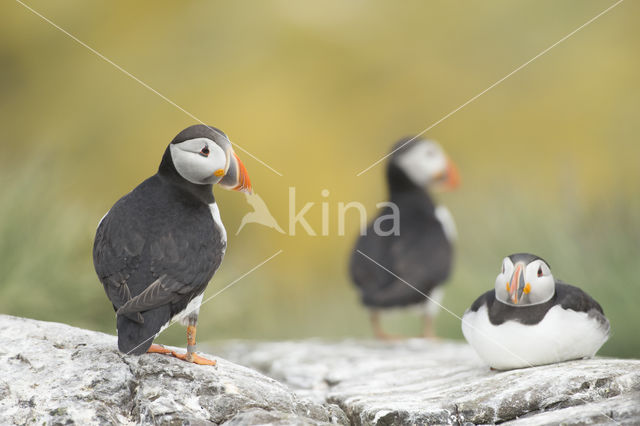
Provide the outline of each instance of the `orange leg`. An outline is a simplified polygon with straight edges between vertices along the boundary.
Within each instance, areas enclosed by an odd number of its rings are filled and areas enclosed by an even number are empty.
[[[154,353],[171,355],[179,359],[201,365],[216,365],[216,361],[207,359],[196,354],[195,352],[196,340],[195,342],[196,330],[195,325],[189,325],[187,328],[187,352],[184,354],[180,354],[172,350],[165,348],[158,344],[152,344],[146,353]]]
[[[440,339],[436,335],[434,326],[433,319],[430,315],[426,314],[425,313],[423,320],[424,320],[423,325],[423,333],[422,337],[425,338],[434,340],[438,340]]]
[[[189,325],[187,328],[187,350],[186,354],[179,354],[175,352],[172,352],[172,355],[179,359],[201,365],[216,365],[216,360],[210,360],[200,356],[195,353],[196,341],[196,325]]]
[[[207,365],[216,366],[216,360],[210,360],[206,358],[200,356],[193,352],[191,353],[187,352],[186,354],[180,354],[173,351],[172,355],[177,358],[186,361],[194,363],[200,365]]]
[[[393,341],[402,340],[403,337],[396,336],[388,334],[383,330],[381,323],[380,317],[380,313],[373,309],[370,313],[370,319],[375,337],[379,340],[388,341]]]

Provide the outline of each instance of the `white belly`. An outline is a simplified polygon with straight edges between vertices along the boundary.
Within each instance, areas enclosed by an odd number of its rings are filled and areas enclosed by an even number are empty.
[[[420,309],[423,313],[432,318],[435,318],[440,309],[442,305],[442,301],[444,297],[444,290],[442,286],[438,286],[429,294],[429,298],[420,306]]]
[[[203,298],[203,294],[199,295],[190,301],[185,309],[179,313],[173,316],[170,322],[175,322],[179,321],[182,325],[186,326],[190,324],[188,324],[188,318],[190,314],[198,315],[199,311]]]
[[[216,226],[217,226],[221,233],[221,237],[226,244],[227,238],[226,230],[223,223],[222,222],[219,210],[217,203],[213,202],[215,203],[209,204],[209,206],[211,211],[212,217]]]
[[[444,206],[437,206],[434,213],[436,217],[436,219],[440,222],[443,229],[446,237],[449,242],[452,243],[456,241],[458,235],[456,226],[453,217],[448,209]]]
[[[563,309],[559,306],[555,306],[549,310],[541,322],[535,325],[525,325],[511,320],[496,326],[490,322],[486,306],[482,306],[477,312],[467,311],[462,320],[462,330],[466,339],[480,357],[491,367],[501,370],[528,367],[594,356],[608,338],[608,328],[603,326],[594,318],[589,317],[587,313]]]

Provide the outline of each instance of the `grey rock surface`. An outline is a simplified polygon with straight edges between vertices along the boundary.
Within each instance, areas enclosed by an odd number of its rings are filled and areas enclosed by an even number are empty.
[[[467,344],[418,340],[390,343],[351,340],[338,342],[318,341],[257,343],[226,342],[216,352],[233,361],[261,371],[270,377],[216,356],[218,367],[198,366],[161,355],[125,356],[116,350],[116,337],[63,325],[0,315],[0,424],[223,424],[227,425],[352,424],[479,424],[502,423],[518,425],[579,424],[640,424],[640,361],[599,358],[504,372],[489,371]]]
[[[126,356],[117,351],[116,337],[110,335],[76,328],[65,325],[0,315],[0,424],[193,424],[231,424],[235,425],[270,424],[305,424],[348,423],[346,416],[337,406],[318,404],[295,395],[288,387],[255,371],[214,356],[218,363],[217,367],[193,365],[165,355],[147,354],[140,356]]]
[[[573,424],[640,424],[640,361],[598,358],[503,372],[491,371],[466,344],[447,341],[437,342],[416,339],[399,342],[342,341],[338,342],[315,341],[259,343],[229,342],[220,347],[220,353],[234,361],[257,369],[291,387],[302,397],[309,398],[318,403],[328,402],[337,404],[346,412],[352,424],[364,425],[413,424],[481,424],[504,423],[522,425]]]

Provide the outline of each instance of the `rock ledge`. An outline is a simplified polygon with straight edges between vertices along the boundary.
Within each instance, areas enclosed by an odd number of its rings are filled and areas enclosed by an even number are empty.
[[[309,398],[319,403],[328,402],[337,404],[345,411],[351,423],[360,425],[417,424],[483,424],[502,423],[523,425],[562,424],[640,424],[640,361],[598,358],[503,372],[491,371],[466,344],[448,341],[435,342],[417,339],[394,343],[351,340],[338,342],[315,341],[261,343],[229,342],[220,351],[229,359],[255,368],[288,385],[302,397]]]
[[[155,354],[136,356],[125,356],[117,351],[116,338],[110,335],[71,327],[66,325],[0,315],[0,424],[212,424],[238,425],[253,424],[304,424],[349,423],[344,414],[336,405],[318,404],[297,396],[284,385],[255,371],[217,357],[218,367],[192,365],[171,357]]]
[[[350,340],[333,342],[315,340],[271,343],[226,342],[216,352],[233,361],[259,370],[267,376],[216,356],[218,367],[198,366],[160,355],[125,356],[116,350],[116,337],[64,325],[0,315],[0,424],[196,424],[231,425],[346,424],[369,425],[412,424],[480,424],[501,423],[522,425],[571,424],[640,424],[640,361],[600,358],[504,372],[490,371],[467,345],[458,342],[413,340],[391,343]]]

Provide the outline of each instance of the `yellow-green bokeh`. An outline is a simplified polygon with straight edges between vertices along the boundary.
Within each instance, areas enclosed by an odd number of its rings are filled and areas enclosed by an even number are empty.
[[[361,201],[373,216],[376,203],[385,199],[384,166],[378,165],[359,177],[355,175],[385,154],[396,139],[425,129],[611,5],[606,1],[330,2],[269,1],[263,2],[187,2],[151,4],[38,0],[27,4],[199,119],[225,130],[233,141],[284,175],[280,177],[238,148],[256,189],[283,228],[287,228],[289,187],[295,187],[298,205],[316,202],[306,218],[319,233],[322,201],[329,204],[331,235],[310,237],[299,227],[295,237],[250,224],[236,237],[241,218],[250,209],[241,193],[215,191],[229,235],[227,258],[205,294],[210,296],[282,248],[284,252],[202,307],[199,339],[369,336],[367,316],[347,278],[347,261],[359,224],[349,216],[347,236],[337,236],[337,202]],[[503,255],[528,250],[547,258],[557,276],[588,291],[602,303],[614,331],[602,354],[640,357],[640,340],[637,336],[640,265],[639,134],[640,97],[639,4],[627,0],[426,133],[441,142],[462,171],[463,184],[457,192],[437,196],[453,212],[460,232],[456,268],[443,303],[459,316],[481,292],[491,288]],[[92,269],[91,248],[96,222],[119,197],[154,172],[166,145],[178,131],[196,121],[15,1],[0,5],[0,312],[58,321],[113,332],[114,314]],[[461,338],[458,320],[444,311],[438,319],[438,331],[446,337]],[[419,319],[406,314],[388,322],[396,332],[418,333]],[[183,345],[183,330],[177,325],[161,336],[162,341]]]

